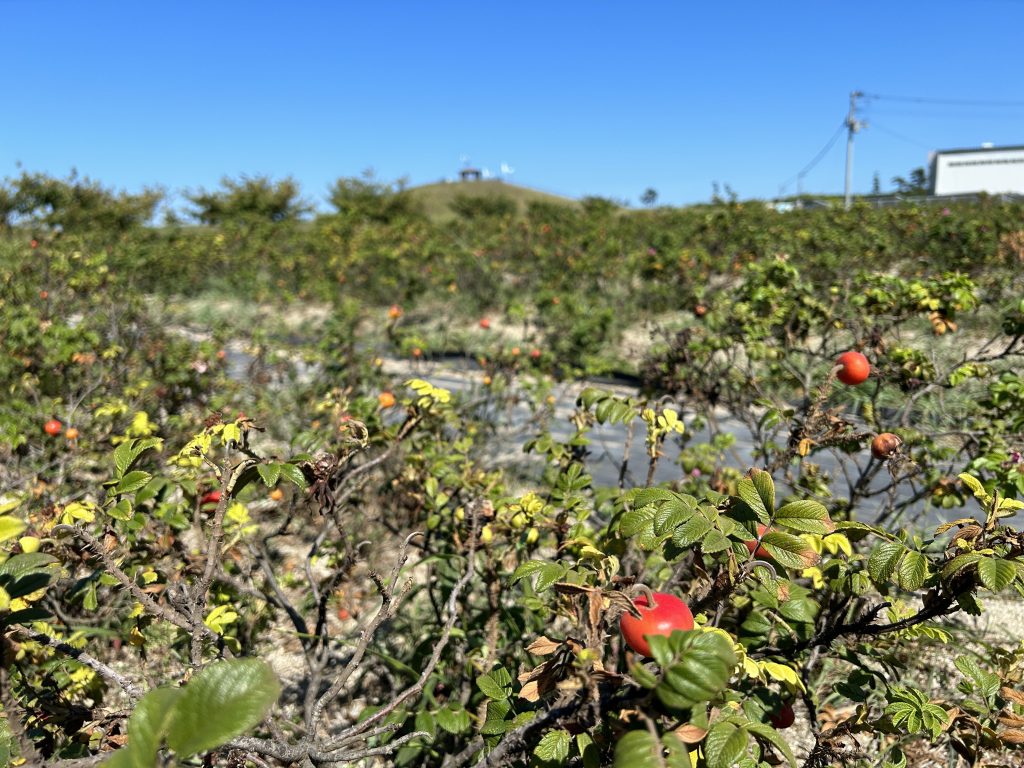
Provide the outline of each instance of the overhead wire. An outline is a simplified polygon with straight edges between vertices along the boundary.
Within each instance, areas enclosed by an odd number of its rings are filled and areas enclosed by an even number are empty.
[[[934,147],[902,134],[887,128],[874,121],[870,122],[870,128],[873,130],[878,130],[893,137],[931,151]]]
[[[800,171],[780,186],[780,194],[793,182],[801,179],[821,161],[829,151],[847,127],[845,117],[833,135],[829,140],[811,161]]]
[[[868,99],[940,105],[953,106],[992,107],[1024,107],[1024,100],[988,100],[954,99],[923,97],[865,93],[863,96]]]

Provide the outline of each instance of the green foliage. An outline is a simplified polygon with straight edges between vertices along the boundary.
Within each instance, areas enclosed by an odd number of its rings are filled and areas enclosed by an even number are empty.
[[[855,748],[898,767],[928,749],[952,750],[969,762],[1016,761],[1024,736],[1024,654],[1013,639],[965,637],[955,620],[1024,595],[1024,553],[1017,521],[1024,504],[1018,207],[989,201],[943,213],[931,207],[775,212],[755,203],[626,211],[605,200],[567,206],[535,202],[523,218],[493,200],[449,221],[427,219],[403,185],[341,179],[331,191],[335,211],[308,222],[295,185],[247,178],[194,198],[203,227],[145,228],[110,211],[143,202],[108,193],[73,194],[47,178],[9,183],[0,196],[7,223],[0,245],[0,386],[0,617],[4,694],[0,755],[33,752],[46,765],[104,755],[115,765],[151,764],[162,749],[185,761],[369,762],[438,767],[458,754],[467,766],[496,749],[509,766],[637,765],[757,768],[795,762],[789,733],[772,725],[784,705],[822,725],[818,762]],[[623,646],[618,623],[648,589],[679,595],[694,611],[694,630],[649,636],[653,660],[640,660]],[[870,380],[855,389],[836,382],[833,361],[846,349],[862,350],[873,366]],[[868,445],[883,430],[901,439],[893,454],[873,458]],[[67,212],[77,206],[111,213],[97,229]],[[273,654],[287,672],[281,686],[258,659]],[[592,379],[612,372],[628,391]]]
[[[203,190],[189,194],[187,198],[194,207],[191,214],[199,222],[210,225],[269,223],[281,223],[294,221],[311,210],[308,204],[301,200],[298,186],[293,179],[284,179],[276,182],[265,176],[248,177],[243,176],[237,180],[226,177],[222,179],[220,190],[210,192]]]
[[[196,674],[183,688],[155,688],[139,701],[128,724],[129,744],[103,764],[117,768],[138,768],[155,765],[162,742],[182,758],[211,750],[256,726],[279,695],[279,686],[276,678],[266,663],[256,659],[238,659],[215,662]]]

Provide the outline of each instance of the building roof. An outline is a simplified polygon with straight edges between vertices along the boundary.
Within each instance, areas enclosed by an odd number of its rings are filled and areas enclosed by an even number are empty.
[[[980,147],[939,150],[935,151],[935,155],[961,154],[966,153],[978,153],[1002,151],[1024,151],[1024,145],[1014,145],[1010,146],[1002,146]]]

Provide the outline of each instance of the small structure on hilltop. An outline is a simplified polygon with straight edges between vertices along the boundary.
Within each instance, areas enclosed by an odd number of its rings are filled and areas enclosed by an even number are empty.
[[[468,167],[462,168],[459,173],[460,181],[464,182],[469,181],[479,181],[482,177],[482,173],[479,169]]]
[[[986,144],[979,148],[941,150],[930,155],[931,175],[931,193],[937,196],[958,195],[984,193],[996,195],[1005,194],[1024,194],[1024,145],[997,147]]]

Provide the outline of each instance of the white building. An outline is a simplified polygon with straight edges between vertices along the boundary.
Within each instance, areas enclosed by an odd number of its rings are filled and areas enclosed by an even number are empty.
[[[987,145],[980,148],[943,150],[931,154],[932,193],[937,196],[981,193],[998,194],[1024,194],[1024,146],[995,147]]]

